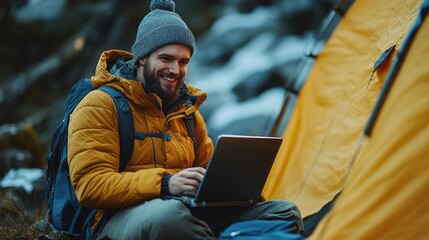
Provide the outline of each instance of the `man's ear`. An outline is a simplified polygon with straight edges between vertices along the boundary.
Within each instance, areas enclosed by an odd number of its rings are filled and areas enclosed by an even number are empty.
[[[146,58],[143,58],[139,59],[139,62],[141,66],[145,66],[144,65],[146,61]]]

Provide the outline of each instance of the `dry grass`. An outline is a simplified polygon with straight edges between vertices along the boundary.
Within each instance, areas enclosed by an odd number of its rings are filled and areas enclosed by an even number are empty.
[[[5,220],[4,217],[0,223],[0,239],[44,239],[44,233],[38,228],[37,222],[43,217],[39,216],[35,216],[35,214],[27,211],[22,212],[21,210],[17,209],[11,209],[6,214]],[[45,238],[46,239],[50,238]]]
[[[31,240],[38,239],[36,240],[53,239],[51,235],[43,232],[39,227],[39,223],[43,218],[46,210],[41,202],[34,202],[32,205],[27,203],[21,199],[19,194],[16,194],[16,190],[0,189],[0,240],[6,239],[11,240],[17,239],[22,240]]]

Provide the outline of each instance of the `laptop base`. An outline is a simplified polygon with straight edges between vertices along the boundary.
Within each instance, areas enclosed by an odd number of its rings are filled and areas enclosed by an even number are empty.
[[[191,197],[181,196],[165,196],[161,198],[164,200],[176,200],[180,201],[189,207],[215,207],[236,206],[242,206],[251,205],[255,203],[257,202],[253,200],[243,201],[237,201],[217,202],[210,202],[200,201],[202,202],[195,201],[195,199]]]

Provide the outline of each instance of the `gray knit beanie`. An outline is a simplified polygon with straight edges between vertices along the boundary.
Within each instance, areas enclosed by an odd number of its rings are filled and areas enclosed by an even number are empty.
[[[136,61],[148,55],[155,50],[161,47],[171,44],[181,44],[190,48],[192,57],[194,50],[195,42],[193,34],[188,28],[186,24],[179,15],[175,13],[175,3],[171,0],[152,0],[150,6],[151,12],[146,15],[141,22],[138,28],[136,39],[136,41],[132,47],[132,52],[134,56],[134,60]]]

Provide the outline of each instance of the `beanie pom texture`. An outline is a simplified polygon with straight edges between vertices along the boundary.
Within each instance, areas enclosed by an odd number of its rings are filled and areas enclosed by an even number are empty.
[[[152,0],[150,6],[150,10],[152,11],[156,9],[164,10],[174,12],[175,10],[175,3],[171,0]]]

